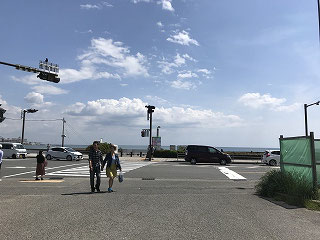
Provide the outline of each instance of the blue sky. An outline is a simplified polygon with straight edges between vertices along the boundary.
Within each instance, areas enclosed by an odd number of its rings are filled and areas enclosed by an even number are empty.
[[[254,147],[278,147],[278,136],[304,136],[303,104],[320,100],[319,78],[320,74],[317,2],[313,1],[207,0],[133,0],[77,1],[4,0],[0,9],[1,34],[0,49],[0,61],[37,67],[39,61],[47,58],[60,66],[60,83],[56,84],[37,79],[35,74],[18,71],[11,67],[0,65],[0,102],[7,111],[7,119],[0,124],[0,137],[21,137],[21,120],[13,120],[20,118],[20,109],[33,108],[39,109],[37,113],[27,115],[27,120],[49,120],[66,118],[67,144],[88,144],[97,139],[120,144],[147,144],[149,139],[140,137],[140,129],[148,127],[145,104],[156,105],[153,126],[161,126],[160,133],[163,145],[178,144],[205,144],[215,146]],[[59,144],[63,121],[27,121],[25,135],[28,140]],[[309,129],[319,138],[319,125],[320,109],[316,106],[308,107]]]

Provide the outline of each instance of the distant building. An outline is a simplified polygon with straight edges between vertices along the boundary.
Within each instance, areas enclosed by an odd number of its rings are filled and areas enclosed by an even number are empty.
[[[0,137],[0,142],[5,142],[20,143],[21,141],[21,137],[15,138],[5,138],[1,136]],[[39,142],[27,142],[29,141],[25,138],[23,142],[25,143],[23,144],[30,145],[41,145],[41,143]]]

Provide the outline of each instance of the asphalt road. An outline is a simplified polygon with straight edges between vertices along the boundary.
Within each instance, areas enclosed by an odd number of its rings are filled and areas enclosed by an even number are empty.
[[[214,164],[203,164],[191,165],[182,161],[157,161],[147,162],[136,159],[122,159],[122,165],[125,179],[123,183],[115,182],[114,188],[117,192],[107,193],[107,179],[103,176],[101,188],[102,193],[89,194],[88,161],[71,162],[65,161],[49,161],[45,181],[34,181],[35,159],[4,160],[1,171],[0,192],[0,239],[320,239],[320,213],[261,198],[254,194],[254,187],[260,177],[273,168],[257,164],[233,164],[225,166]]]

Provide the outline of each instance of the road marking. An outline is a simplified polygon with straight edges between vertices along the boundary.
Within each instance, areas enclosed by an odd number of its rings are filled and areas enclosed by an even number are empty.
[[[235,172],[225,167],[218,167],[219,170],[230,179],[235,180],[246,180],[246,178]]]
[[[31,183],[60,183],[65,181],[63,180],[21,180],[18,182]]]
[[[9,178],[11,177],[23,175],[31,173],[35,173],[35,170],[27,172],[25,172],[11,175],[5,176],[2,177],[4,178]],[[54,167],[50,168],[46,168],[46,170],[48,170],[60,168],[71,166],[78,165],[83,165],[83,163],[81,164],[74,164],[62,166]],[[87,163],[86,165],[88,165]]]
[[[28,167],[21,167],[17,166],[15,167],[6,167],[4,168],[15,169],[24,169]]]
[[[90,177],[90,173],[89,170],[88,165],[84,166],[83,166],[71,168],[53,172],[47,173],[46,176],[61,176],[80,177]],[[133,170],[149,165],[155,163],[153,162],[131,162],[133,161],[127,162],[123,161],[121,162],[122,172],[125,173],[126,173],[132,170]],[[106,174],[104,174],[102,173],[101,176],[102,178],[106,178]],[[104,171],[104,173],[106,172],[105,168]]]

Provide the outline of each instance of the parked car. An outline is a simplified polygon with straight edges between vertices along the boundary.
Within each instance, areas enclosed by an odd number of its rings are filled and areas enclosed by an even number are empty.
[[[262,163],[272,166],[277,166],[280,161],[280,151],[278,150],[266,150],[263,155],[262,158]]]
[[[65,159],[70,161],[74,160],[78,160],[76,161],[83,159],[83,157],[82,153],[79,152],[74,150],[74,149],[67,147],[52,147],[52,148],[48,150],[46,154],[46,158],[47,160],[56,159]]]
[[[12,159],[19,158],[26,158],[27,156],[27,151],[23,145],[19,143],[1,142],[2,146],[3,153],[3,158],[14,158]]]
[[[222,152],[215,148],[210,146],[194,145],[188,145],[186,149],[185,160],[191,163],[191,164],[202,163],[219,163],[222,165],[226,165],[227,163],[231,163],[231,158],[229,155]]]

